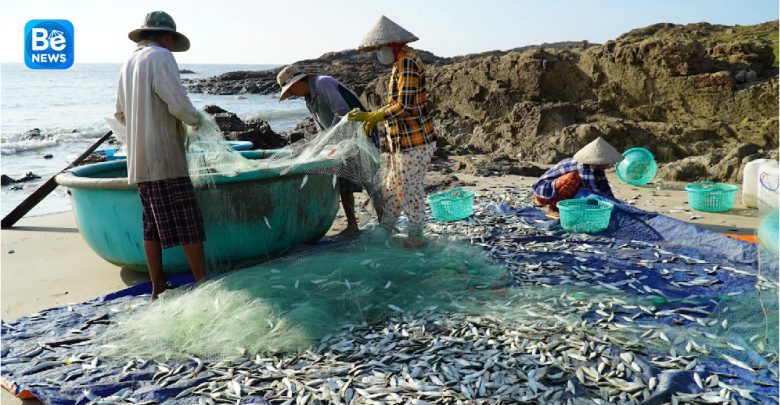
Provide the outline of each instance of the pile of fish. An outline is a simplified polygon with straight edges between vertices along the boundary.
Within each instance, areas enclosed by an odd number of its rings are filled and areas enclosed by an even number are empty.
[[[668,246],[640,241],[620,241],[598,236],[564,234],[559,228],[542,226],[543,218],[519,216],[496,209],[503,202],[519,208],[530,203],[530,195],[522,191],[483,192],[473,216],[464,222],[427,224],[428,235],[463,239],[483,248],[490,259],[507,267],[506,287],[494,290],[497,299],[480,313],[443,313],[434,309],[419,313],[399,312],[380,324],[345,325],[304,353],[245,354],[225,359],[202,359],[186,356],[176,359],[96,358],[89,341],[110,326],[113,314],[146,304],[148,297],[127,297],[106,301],[94,301],[48,311],[3,325],[2,377],[34,392],[60,396],[79,403],[154,403],[172,399],[187,403],[267,403],[282,404],[327,403],[551,403],[573,404],[640,403],[778,403],[778,349],[769,343],[778,329],[745,335],[732,315],[738,301],[758,293],[777,294],[777,282],[757,275],[746,265],[685,255]],[[53,326],[68,326],[66,335],[52,336]]]

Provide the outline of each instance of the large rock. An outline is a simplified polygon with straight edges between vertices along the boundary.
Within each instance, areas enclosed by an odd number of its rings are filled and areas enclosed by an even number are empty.
[[[551,164],[571,155],[600,135],[622,151],[639,145],[650,149],[661,163],[714,153],[729,145],[751,143],[768,150],[778,147],[778,81],[771,44],[763,38],[777,31],[775,21],[757,26],[734,28],[701,23],[688,25],[660,24],[632,31],[602,46],[579,49],[554,50],[537,48],[524,52],[493,53],[452,63],[428,67],[430,103],[436,129],[451,153],[483,153]],[[373,108],[384,102],[387,77],[379,77],[362,96]],[[730,158],[717,170],[707,169],[706,176],[734,180],[732,167],[740,159]]]
[[[243,120],[234,113],[227,111],[217,106],[209,105],[204,108],[204,111],[212,116],[222,132],[225,139],[235,141],[250,141],[253,145],[253,149],[274,149],[283,147],[288,144],[288,140],[284,137],[274,132],[266,121],[256,118],[251,118],[245,121]]]
[[[744,167],[750,161],[761,158],[777,158],[777,150],[766,152],[756,144],[744,143],[732,145],[720,151],[713,152],[698,156],[689,157],[661,166],[656,177],[666,180],[691,182],[710,181],[733,183],[741,183]]]
[[[318,129],[312,117],[307,117],[299,122],[293,130],[281,132],[280,135],[281,136],[288,140],[289,143],[294,143],[299,141],[310,137],[318,133]]]
[[[230,140],[251,141],[253,145],[253,149],[274,149],[286,146],[288,143],[287,139],[274,132],[266,121],[258,118],[251,118],[245,121],[245,129],[237,132],[226,133],[226,138]]]
[[[765,37],[778,31],[777,21],[755,26],[736,28],[703,23],[686,25],[658,24],[629,32],[610,42],[582,53],[579,66],[593,78],[595,85],[594,91],[599,101],[625,118],[637,121],[663,122],[716,132],[718,138],[758,144],[765,147],[778,147],[777,114],[778,84],[772,45]],[[742,84],[738,85],[737,74]]]

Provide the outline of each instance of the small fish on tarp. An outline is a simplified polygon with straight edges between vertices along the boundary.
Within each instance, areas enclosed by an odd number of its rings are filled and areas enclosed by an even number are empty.
[[[91,340],[93,338],[84,336],[85,337],[74,337],[57,340],[42,342],[41,345],[43,346],[52,347],[67,346]]]
[[[108,314],[103,314],[90,319],[89,319],[83,323],[85,324],[79,329],[83,330],[90,326],[90,325],[99,324],[108,324],[110,323],[109,316]]]
[[[34,365],[29,368],[22,371],[21,374],[24,375],[30,375],[38,373],[55,367],[59,367],[65,365],[62,361],[47,361]]]

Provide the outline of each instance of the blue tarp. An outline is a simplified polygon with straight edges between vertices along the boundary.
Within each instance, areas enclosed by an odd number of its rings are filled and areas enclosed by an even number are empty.
[[[680,246],[682,254],[688,253],[697,257],[706,257],[712,260],[714,254],[733,261],[748,265],[757,265],[756,258],[757,252],[755,244],[743,242],[673,218],[652,212],[644,211],[626,204],[621,201],[590,190],[580,190],[573,198],[582,198],[593,196],[612,202],[614,206],[609,225],[605,231],[597,235],[622,240],[634,240],[646,242],[663,242],[670,246]],[[492,207],[496,212],[511,213],[533,220],[540,229],[549,229],[559,226],[559,221],[547,218],[542,210],[531,207],[517,209],[504,205]]]
[[[547,219],[541,210],[528,207],[519,209],[505,205],[495,205],[488,207],[496,213],[514,215],[539,229],[538,233],[519,235],[504,227],[494,226],[481,245],[491,251],[496,261],[510,263],[540,263],[551,261],[574,267],[583,265],[593,268],[616,269],[621,271],[605,272],[600,281],[610,283],[626,280],[628,271],[643,271],[642,285],[661,292],[669,303],[655,303],[662,308],[674,308],[673,299],[685,297],[690,302],[714,311],[718,302],[732,293],[748,293],[755,290],[756,277],[740,275],[754,273],[757,266],[755,246],[661,215],[648,212],[617,202],[609,228],[597,237],[586,239],[590,249],[578,249],[584,242],[562,231],[557,221]],[[39,371],[33,369],[41,358],[62,359],[78,350],[78,344],[60,346],[48,344],[73,334],[68,332],[80,328],[85,334],[98,335],[106,328],[110,316],[131,303],[146,299],[138,296],[150,293],[150,285],[145,283],[76,305],[52,309],[2,324],[3,362],[0,373],[7,381],[15,381],[20,388],[30,390],[42,401],[49,404],[88,403],[85,391],[98,396],[108,396],[126,387],[133,388],[135,399],[160,401],[173,398],[185,389],[213,377],[207,373],[163,387],[156,385],[152,378],[158,370],[153,362],[128,373],[121,373],[125,364],[106,359],[95,369],[84,369],[84,365],[78,362],[68,365],[57,364]],[[741,358],[760,368],[754,373],[734,366],[719,357],[702,358],[695,369],[687,371],[664,371],[648,366],[661,382],[650,404],[667,401],[672,392],[698,392],[692,376],[693,372],[718,372],[733,376],[727,379],[729,384],[749,387],[758,399],[777,398],[778,390],[773,374],[777,372],[777,364],[769,364],[757,353],[749,351]],[[502,239],[525,244],[555,242],[569,244],[568,253],[557,251],[536,251],[519,256],[514,252],[502,252]],[[715,285],[678,288],[671,282],[690,280],[715,265],[732,266],[741,272],[719,272],[709,275],[718,279]],[[642,265],[643,261],[650,264],[689,265],[691,275],[679,273],[666,278]],[[668,325],[685,325],[688,321],[672,316],[663,317],[639,316],[636,321]],[[177,286],[191,281],[186,275],[172,280]],[[69,380],[67,386],[55,387],[52,382]],[[658,298],[660,294],[646,293],[648,302]],[[638,295],[625,284],[621,288],[628,294]],[[187,369],[194,368],[193,362],[181,362]],[[314,251],[326,249],[327,245],[313,247]],[[757,380],[774,386],[756,385]],[[742,338],[735,334],[735,342]]]

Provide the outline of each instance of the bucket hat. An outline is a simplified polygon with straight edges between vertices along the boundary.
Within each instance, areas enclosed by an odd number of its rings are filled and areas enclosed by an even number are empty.
[[[190,42],[186,36],[176,31],[176,25],[172,17],[164,11],[154,11],[147,14],[141,27],[132,31],[128,35],[129,39],[137,43],[141,40],[141,33],[150,31],[171,32],[174,36],[174,47],[173,52],[180,52],[187,51],[190,47]]]
[[[410,43],[418,40],[418,37],[403,28],[383,15],[379,20],[364,38],[358,48],[361,51],[370,51],[391,43]]]
[[[581,149],[573,156],[573,160],[581,164],[596,165],[610,165],[615,164],[623,160],[624,157],[617,150],[601,137],[598,137],[597,139],[591,142]]]
[[[290,65],[284,68],[278,73],[277,78],[277,82],[282,89],[279,96],[280,101],[285,99],[290,96],[289,91],[293,84],[294,84],[300,80],[304,79],[309,76],[302,72],[297,67]]]

